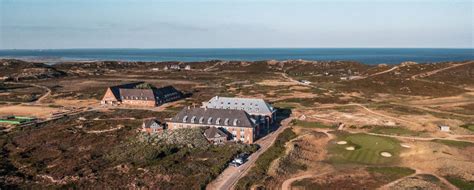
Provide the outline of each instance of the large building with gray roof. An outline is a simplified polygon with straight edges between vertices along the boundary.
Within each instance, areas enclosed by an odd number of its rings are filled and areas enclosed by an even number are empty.
[[[262,99],[250,98],[228,97],[223,97],[215,96],[208,101],[203,103],[202,107],[208,108],[223,109],[238,110],[242,110],[246,112],[254,119],[268,128],[275,121],[276,115],[276,110],[270,104],[266,102]]]
[[[254,119],[246,112],[242,110],[223,109],[207,108],[193,108],[187,107],[182,110],[176,115],[168,123],[168,128],[172,130],[175,129],[185,128],[202,127],[215,127],[220,129],[227,133],[232,140],[247,143],[253,143],[257,136],[258,128],[258,122]]]

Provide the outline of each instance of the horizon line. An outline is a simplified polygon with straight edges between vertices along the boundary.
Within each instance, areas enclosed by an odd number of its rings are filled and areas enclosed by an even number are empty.
[[[473,49],[474,51],[474,47],[185,47],[163,48],[141,48],[131,47],[127,48],[121,47],[116,48],[112,47],[101,47],[99,48],[0,48],[0,51],[11,50],[101,50],[108,49],[113,50],[111,49],[117,50],[121,49],[126,50],[142,50],[161,49],[165,50],[166,49],[174,49],[178,50],[183,49]]]

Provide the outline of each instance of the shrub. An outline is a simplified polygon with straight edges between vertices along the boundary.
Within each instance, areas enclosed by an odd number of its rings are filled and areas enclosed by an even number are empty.
[[[283,155],[285,151],[285,144],[290,140],[296,137],[296,134],[289,128],[287,128],[278,136],[273,145],[269,148],[256,160],[255,165],[251,169],[248,174],[239,180],[236,186],[236,189],[249,189],[253,185],[257,183],[262,182],[267,176],[267,172],[272,161]]]

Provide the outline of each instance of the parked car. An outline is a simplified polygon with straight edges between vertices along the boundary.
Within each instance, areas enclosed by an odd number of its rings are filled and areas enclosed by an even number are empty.
[[[245,153],[241,154],[240,154],[233,159],[230,163],[231,166],[238,167],[246,162],[249,155]]]

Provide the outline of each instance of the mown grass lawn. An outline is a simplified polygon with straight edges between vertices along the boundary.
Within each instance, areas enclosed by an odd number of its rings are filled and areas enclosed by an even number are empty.
[[[390,135],[407,136],[418,136],[421,134],[418,132],[414,131],[401,127],[397,127],[379,126],[374,126],[370,131],[371,133],[384,134]]]
[[[392,138],[375,136],[360,133],[356,134],[339,133],[337,136],[336,142],[341,141],[347,141],[347,144],[342,145],[335,143],[329,146],[330,160],[334,163],[338,163],[343,164],[348,163],[371,164],[385,164],[392,163],[398,160],[401,147],[398,140]],[[382,157],[380,152],[389,152],[393,157]],[[355,147],[355,150],[346,150],[347,146],[351,146]]]

